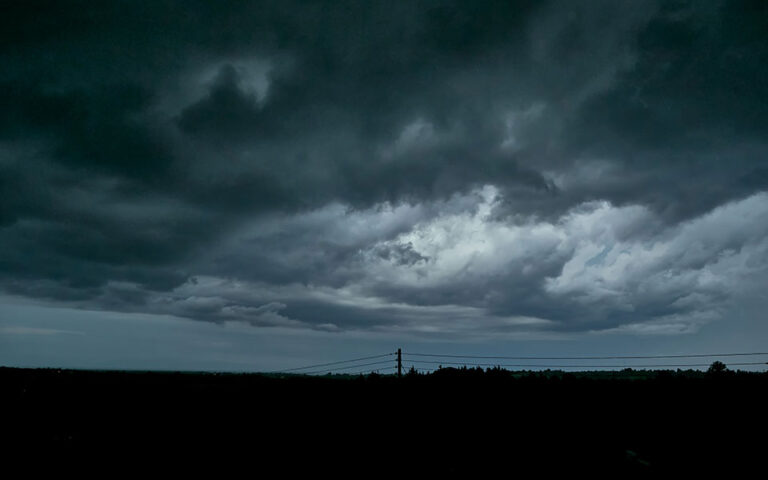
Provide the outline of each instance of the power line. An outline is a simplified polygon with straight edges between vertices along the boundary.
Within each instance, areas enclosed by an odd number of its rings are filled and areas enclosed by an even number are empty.
[[[402,352],[404,356],[419,357],[475,359],[524,360],[597,360],[620,359],[655,359],[724,357],[768,355],[768,352],[732,353],[658,355],[624,356],[541,357],[537,356],[490,356],[416,353]],[[416,359],[409,359],[408,363],[427,363],[432,364],[512,367],[519,368],[523,367],[542,368],[646,368],[669,367],[705,367],[709,364],[668,364],[646,365],[569,365],[519,364],[506,364],[420,360]],[[384,354],[310,365],[271,372],[269,373],[283,373],[294,372],[307,374],[328,373],[336,371],[382,364],[390,362],[390,360],[305,372],[300,371],[315,368],[339,365],[366,360],[394,356],[394,352]],[[729,363],[733,366],[763,365],[763,362]],[[381,369],[397,368],[393,366]]]
[[[373,365],[377,365],[387,363],[392,363],[388,360],[383,361],[373,362],[370,363],[338,367],[330,369],[325,369],[319,370],[312,372],[302,372],[305,374],[322,373],[348,369],[352,368],[363,367]]]
[[[593,356],[571,357],[549,357],[527,356],[489,356],[467,355],[435,354],[415,353],[403,352],[403,355],[426,357],[462,358],[477,359],[498,359],[521,360],[586,360],[609,359],[643,359],[666,358],[693,358],[716,357],[749,356],[768,355],[768,352],[740,353],[693,354],[679,355],[659,355],[637,356]]]
[[[504,364],[484,363],[462,362],[445,362],[417,360],[411,360],[411,362],[446,365],[481,366],[515,367],[554,368],[644,368],[667,367],[706,367],[711,364],[665,364],[643,365],[562,365],[540,364]],[[744,362],[742,363],[729,363],[728,365],[736,366],[757,365],[766,365],[768,362]]]
[[[386,363],[390,363],[390,361],[381,361],[377,362],[374,362],[363,364],[354,365],[342,367],[339,367],[331,369],[326,369],[318,370],[310,372],[303,372],[303,374],[327,373],[354,368],[369,366],[374,365],[378,365]],[[381,370],[385,367],[380,367]],[[355,371],[350,373],[356,373]]]
[[[380,367],[372,369],[365,369],[360,371],[354,372],[347,372],[350,374],[362,374],[374,372],[384,371],[392,369],[396,369],[396,366],[383,366],[385,367]]]
[[[354,359],[332,362],[321,364],[317,364],[276,371],[269,373],[278,373],[289,372],[314,368],[333,365],[348,363],[352,362],[359,361],[384,357],[394,355],[394,353],[388,353],[386,354],[356,358]]]
[[[344,374],[353,375],[365,375],[376,372],[377,373],[383,371],[391,370],[397,368],[394,366],[390,366],[388,367],[383,367],[371,369],[366,369],[354,372],[344,372]],[[328,374],[332,372],[323,370],[318,371],[306,373],[306,375],[315,374],[321,374],[319,375]]]
[[[351,372],[349,373],[355,374],[359,374],[363,375],[367,374],[376,373],[383,372],[381,371],[393,370],[397,368],[396,366],[390,366],[388,367],[384,367],[371,370],[366,370],[355,372]]]

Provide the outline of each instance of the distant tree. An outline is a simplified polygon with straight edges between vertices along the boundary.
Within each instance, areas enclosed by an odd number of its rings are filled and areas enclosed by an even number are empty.
[[[722,362],[718,361],[714,361],[710,366],[707,371],[708,374],[717,375],[717,374],[721,374],[726,371],[727,371],[727,366]]]

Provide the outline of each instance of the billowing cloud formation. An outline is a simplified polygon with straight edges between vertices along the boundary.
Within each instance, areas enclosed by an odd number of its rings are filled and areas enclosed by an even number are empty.
[[[84,7],[77,2],[15,2],[0,19],[0,194],[0,289],[7,293],[98,309],[167,313],[200,320],[331,330],[358,329],[454,334],[572,331],[686,332],[725,316],[733,299],[765,275],[768,167],[766,158],[768,9],[759,1],[689,2],[455,2],[223,2],[110,2]]]
[[[605,201],[580,205],[553,222],[533,220],[518,225],[495,219],[492,212],[501,202],[496,188],[486,187],[472,196],[454,198],[430,210],[419,207],[382,207],[351,213],[337,206],[274,221],[259,222],[232,236],[206,256],[197,270],[210,272],[163,294],[145,292],[150,297],[144,309],[223,322],[238,316],[256,325],[272,323],[292,319],[310,328],[373,328],[378,330],[492,333],[550,330],[623,330],[670,333],[690,331],[718,317],[734,293],[765,275],[768,258],[768,195],[759,194],[720,207],[709,213],[674,226],[664,225],[657,214],[642,206],[616,207]],[[307,239],[306,231],[317,235],[322,241]]]

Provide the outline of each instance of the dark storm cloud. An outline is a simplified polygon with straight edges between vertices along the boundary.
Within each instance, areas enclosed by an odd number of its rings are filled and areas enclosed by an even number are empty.
[[[683,2],[664,2],[636,37],[634,66],[620,73],[611,88],[586,100],[575,113],[565,136],[565,144],[572,154],[611,158],[628,177],[624,193],[601,192],[603,196],[621,203],[643,202],[673,220],[702,213],[725,201],[747,195],[759,188],[759,173],[766,163],[765,135],[768,124],[768,93],[765,82],[759,80],[767,75],[768,44],[765,35],[768,24],[768,9],[762,1],[727,1],[702,4]]]
[[[107,309],[163,312],[210,321],[243,320],[256,325],[311,326],[328,329],[405,324],[439,330],[441,317],[457,318],[456,332],[475,321],[491,330],[533,325],[557,329],[609,329],[667,318],[704,317],[726,301],[707,277],[731,252],[758,270],[764,259],[760,232],[715,238],[696,262],[652,250],[660,243],[675,251],[691,224],[709,233],[711,212],[758,208],[766,185],[768,13],[763,2],[444,2],[10,2],[0,17],[0,247],[0,286],[7,292]],[[617,244],[639,258],[665,259],[650,272],[636,265],[616,274],[606,262],[626,262]],[[641,279],[652,274],[671,283],[659,292]],[[212,281],[190,284],[195,276],[244,283],[236,288]],[[746,271],[734,268],[717,274],[735,281]],[[606,232],[581,223],[610,222]]]
[[[269,131],[274,122],[267,121],[266,116],[260,113],[257,99],[254,95],[241,91],[239,84],[239,74],[232,65],[226,65],[221,68],[212,84],[206,97],[183,111],[178,123],[182,130],[192,135],[199,135],[205,137],[211,136],[222,142],[232,141],[244,136],[268,136],[275,133]]]

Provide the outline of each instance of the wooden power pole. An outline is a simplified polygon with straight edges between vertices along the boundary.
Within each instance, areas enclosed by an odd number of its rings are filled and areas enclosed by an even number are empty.
[[[400,378],[402,373],[402,367],[401,350],[402,349],[398,348],[397,353],[397,372],[398,378]]]

